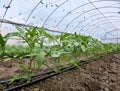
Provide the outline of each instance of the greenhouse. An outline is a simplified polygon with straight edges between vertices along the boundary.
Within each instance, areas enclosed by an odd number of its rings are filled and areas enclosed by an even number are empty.
[[[0,91],[120,91],[120,0],[0,0]]]

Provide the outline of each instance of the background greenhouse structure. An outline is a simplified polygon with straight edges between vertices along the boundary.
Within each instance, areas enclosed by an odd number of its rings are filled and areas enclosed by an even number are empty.
[[[0,0],[0,91],[120,91],[120,0]]]
[[[104,42],[118,42],[120,41],[119,37],[120,33],[120,28],[119,24],[120,20],[120,1],[118,0],[19,0],[3,0],[5,1],[0,1],[0,30],[3,35],[9,32],[11,32],[16,31],[15,26],[16,25],[26,26],[28,27],[33,26],[37,26],[39,27],[44,26],[47,32],[48,31],[56,33],[68,32],[69,33],[75,33],[73,32],[79,33],[83,35],[89,35],[100,40]],[[13,41],[17,42],[15,44],[19,43],[19,41],[15,39],[12,39],[12,43]]]

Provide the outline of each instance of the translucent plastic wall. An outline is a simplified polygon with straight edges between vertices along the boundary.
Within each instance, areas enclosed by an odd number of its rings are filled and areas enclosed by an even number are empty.
[[[15,26],[15,24],[20,24],[30,26],[36,26],[40,27],[43,26],[47,29],[45,30],[51,30],[56,31],[73,33],[76,32],[85,35],[90,35],[96,38],[102,39],[109,38],[119,38],[120,32],[120,0],[0,0],[0,29],[3,35],[8,32],[11,32],[16,31]]]

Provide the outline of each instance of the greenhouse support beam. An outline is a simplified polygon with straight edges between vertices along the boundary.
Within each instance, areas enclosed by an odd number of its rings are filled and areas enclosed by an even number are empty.
[[[79,19],[80,15],[81,17],[82,15],[92,11],[95,11],[97,9],[95,8],[88,10],[83,13],[80,14],[71,20],[66,26],[63,30],[66,31],[64,30],[68,30],[67,29],[75,20]],[[99,9],[108,8],[120,8],[120,7],[115,7],[109,6],[106,6],[102,7],[98,7]],[[113,26],[112,23],[111,25]]]
[[[120,38],[105,38],[101,38],[102,41],[107,40],[113,40],[114,39],[115,40],[116,39],[116,42],[118,45]]]
[[[11,24],[16,25],[27,27],[36,27],[31,25],[20,23],[15,22],[8,20],[4,19],[0,19],[0,22],[3,23]],[[67,32],[56,31],[51,29],[43,28],[47,31],[59,33],[65,33]],[[37,27],[40,28],[42,27]]]
[[[89,22],[78,31],[80,32],[81,31],[88,26],[89,26],[89,24],[95,23],[94,24],[94,25],[99,23],[101,21],[98,22],[99,19],[100,20],[104,21],[101,19],[105,19],[104,22],[106,19],[103,17],[97,17],[99,18],[95,18],[97,21],[97,22],[94,23],[94,22],[95,21],[91,21]],[[117,18],[115,17],[120,18],[119,16],[107,16],[108,18],[112,18],[110,17],[115,18]]]
[[[88,17],[85,19],[79,22],[72,30],[74,30],[81,24],[94,17],[98,15],[100,15],[100,13],[96,13],[98,14],[90,15],[92,16]],[[106,14],[113,13],[111,14],[116,13],[118,12],[104,12],[102,13]]]
[[[30,17],[35,10],[42,2],[41,0],[38,2],[38,3],[33,9],[28,16],[25,22],[25,25],[27,23]]]
[[[120,39],[120,38],[101,38],[101,40],[105,40],[114,39]]]
[[[112,26],[113,24],[113,27],[117,28],[105,15],[98,9],[94,3],[89,0],[88,0],[91,4],[94,8],[95,7],[98,12],[102,15],[103,15],[104,18],[110,23],[111,23]]]
[[[103,25],[107,25],[109,22],[108,23],[103,21],[104,22],[98,23],[100,24],[96,26],[90,30],[88,30],[93,32],[91,32],[89,33],[94,34],[97,28]],[[120,20],[116,20],[112,19],[114,20],[110,19],[114,22],[120,22]],[[93,31],[93,30],[94,30],[95,31]]]
[[[76,10],[87,5],[91,4],[91,2],[87,2],[89,3],[86,3],[82,5],[78,6],[67,13],[56,25],[55,28],[56,29],[61,22],[69,15]],[[92,3],[99,2],[101,2],[101,0],[97,0],[99,1],[92,1]],[[44,22],[45,25],[45,23],[48,19]],[[118,1],[120,0],[116,0],[114,1]],[[107,0],[110,1],[112,0]]]
[[[2,18],[4,19],[5,15],[6,17],[7,12],[10,7],[11,4],[13,0],[11,0],[8,5],[8,8],[7,6],[4,14]],[[1,29],[2,23],[1,21],[0,27]],[[0,33],[1,35],[1,31],[0,29]]]

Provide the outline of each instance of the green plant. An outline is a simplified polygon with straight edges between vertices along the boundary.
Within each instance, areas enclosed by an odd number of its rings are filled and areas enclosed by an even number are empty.
[[[111,48],[112,51],[114,51],[118,49],[120,49],[120,47],[116,46],[115,48],[111,45],[104,44],[96,39],[95,39],[90,36],[84,36],[76,33],[72,34],[66,33],[59,35],[53,35],[46,32],[43,27],[40,29],[36,28],[38,27],[26,28],[17,26],[16,29],[17,27],[18,32],[13,32],[12,35],[16,36],[22,39],[28,46],[28,52],[27,52],[30,57],[30,60],[28,66],[26,66],[23,62],[20,67],[26,72],[23,76],[23,78],[29,78],[33,75],[35,71],[41,67],[43,65],[45,65],[49,67],[49,65],[44,63],[45,61],[45,56],[50,56],[53,60],[52,62],[54,65],[55,66],[54,69],[56,72],[60,70],[60,69],[63,65],[62,62],[65,61],[66,61],[73,65],[77,67],[79,67],[78,64],[79,60],[80,60],[82,55],[87,56],[93,57],[96,56],[106,54],[106,52],[109,51],[108,48]],[[49,41],[48,42],[53,45],[44,46],[45,42],[45,41]],[[18,51],[18,54],[22,54],[24,52]],[[35,64],[33,64],[34,58],[35,60]],[[22,75],[19,75],[14,78],[21,76]],[[15,51],[14,49],[14,51],[12,50],[14,53]],[[13,77],[12,82],[14,79]],[[19,50],[19,49],[20,48],[16,49]],[[13,48],[15,49],[15,47]],[[107,48],[107,51],[106,50]]]
[[[6,45],[5,48],[4,55],[11,58],[21,58],[19,57],[23,58],[22,57],[29,54],[29,50],[28,52],[29,49],[28,46],[20,45]]]
[[[0,57],[2,57],[5,49],[5,44],[6,42],[1,34],[0,35]]]
[[[3,57],[4,55],[5,47],[7,42],[9,38],[14,36],[14,33],[8,33],[4,36],[3,37],[1,33],[0,36],[0,57]]]
[[[42,51],[43,42],[43,40],[44,42],[43,37],[40,36],[40,31],[43,31],[43,28],[40,29],[40,30],[36,27],[30,28],[26,28],[18,27],[17,25],[16,29],[17,27],[18,32],[15,33],[17,37],[19,37],[23,40],[25,41],[25,44],[26,42],[29,48],[30,61],[28,67],[23,67],[23,66],[22,64],[21,68],[26,71],[31,75],[35,72],[36,68],[35,66],[36,66],[35,64],[33,68],[32,66],[32,62],[34,58],[35,55],[36,57],[36,61],[37,67],[40,66],[42,65],[40,64],[42,64],[44,60],[43,61],[45,54],[43,50]],[[40,46],[38,50],[38,53],[36,53],[34,52],[35,48],[35,47],[38,43]],[[25,70],[26,69],[28,70]]]
[[[29,49],[28,52],[30,57],[29,60],[30,60],[28,66],[24,64],[24,63],[20,65],[21,69],[23,69],[27,74],[24,75],[27,77],[31,77],[34,73],[36,70],[37,69],[44,63],[44,58],[46,54],[42,48],[43,48],[44,36],[41,34],[44,29],[44,28],[39,29],[36,27],[27,28],[16,26],[16,27],[18,31],[19,32],[13,32],[14,36],[16,36],[20,38],[27,44]],[[33,60],[36,59],[36,62],[33,66]],[[35,47],[38,46],[37,51]]]

